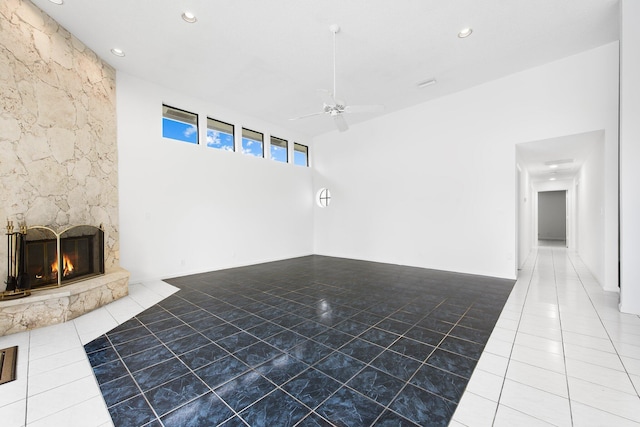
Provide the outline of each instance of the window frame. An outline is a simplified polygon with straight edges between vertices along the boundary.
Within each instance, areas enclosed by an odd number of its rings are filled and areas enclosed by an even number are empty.
[[[297,152],[304,152],[305,156],[306,163],[303,167],[309,167],[309,147],[306,145],[295,142],[294,143],[293,149],[294,153],[292,161],[293,159],[293,164],[294,164],[298,166],[303,166],[303,165],[296,163],[295,154]],[[304,151],[296,150],[297,147],[304,147]]]
[[[199,115],[190,111],[182,109],[163,103],[162,104],[162,117],[163,121],[162,128],[162,137],[168,139],[183,142],[194,145],[200,145],[200,136]],[[168,109],[196,117],[195,118],[196,138],[195,142],[190,141],[185,139],[179,139],[168,136],[165,136],[164,125],[164,121],[165,119],[176,122],[183,123],[189,125],[193,125],[193,123],[190,123],[184,120],[181,120],[177,117],[166,116],[165,109]]]
[[[265,154],[264,145],[265,147],[264,137],[264,133],[255,131],[244,127],[242,127],[241,144],[242,155],[243,154],[248,155],[252,157],[264,158]],[[261,144],[261,156],[256,156],[252,154],[248,154],[244,152],[244,140],[245,138],[253,141],[260,142]],[[261,140],[259,141],[253,138],[249,137],[250,136],[245,137],[245,131],[255,134],[257,134],[261,136]]]
[[[281,138],[271,135],[270,138],[270,159],[278,162],[285,163],[289,163],[289,141],[282,138]],[[272,149],[274,140],[284,143],[284,148],[280,145],[276,144],[275,146],[280,147],[285,149],[285,160],[283,161],[274,158]]]
[[[232,152],[236,152],[235,133],[235,125],[207,116],[207,138],[208,136],[208,132],[211,128],[209,126],[209,122],[212,121],[231,127],[232,145]],[[218,149],[224,151],[228,151],[224,147],[220,147],[210,146],[207,142],[206,147],[211,148]],[[226,130],[218,129],[213,129],[220,132],[228,133]]]

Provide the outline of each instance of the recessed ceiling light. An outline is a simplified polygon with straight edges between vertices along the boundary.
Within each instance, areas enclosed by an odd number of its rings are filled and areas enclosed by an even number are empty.
[[[124,51],[118,48],[112,48],[111,51],[112,54],[119,57],[124,57],[125,55]]]
[[[191,23],[195,23],[197,20],[196,16],[191,12],[187,11],[184,11],[182,15],[182,19],[186,22]]]
[[[62,0],[49,0],[50,2],[55,4],[57,5],[61,5],[65,2]]]
[[[554,181],[557,179],[554,177],[549,178],[550,181]]]
[[[417,86],[418,88],[422,88],[436,84],[436,79],[430,79],[418,83]]]
[[[558,168],[558,164],[551,164],[547,166],[550,166],[548,167],[554,169]]]
[[[574,159],[559,159],[561,160],[546,161],[544,164],[550,167],[554,167],[552,166],[554,165],[558,166],[562,164],[573,163],[574,161]]]
[[[464,28],[458,33],[458,37],[461,38],[465,38],[471,35],[473,31],[471,28]]]

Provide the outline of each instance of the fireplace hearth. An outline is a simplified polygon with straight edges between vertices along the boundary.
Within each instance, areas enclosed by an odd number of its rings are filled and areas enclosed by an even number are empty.
[[[12,221],[7,221],[8,274],[6,281],[7,289],[0,293],[0,336],[68,321],[110,303],[128,294],[129,273],[121,268],[113,269],[105,273],[104,231],[102,226],[98,227],[87,225],[72,226],[58,232],[49,227],[41,226],[27,227],[23,221],[14,227]]]

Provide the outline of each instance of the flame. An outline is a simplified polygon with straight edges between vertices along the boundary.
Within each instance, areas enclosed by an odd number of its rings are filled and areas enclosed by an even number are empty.
[[[65,277],[69,275],[73,272],[74,268],[73,264],[69,258],[66,254],[63,254],[63,276],[66,276]],[[51,266],[52,274],[57,274],[58,270],[58,261],[56,260]]]

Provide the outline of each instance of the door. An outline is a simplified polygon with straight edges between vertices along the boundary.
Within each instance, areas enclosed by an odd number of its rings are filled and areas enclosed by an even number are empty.
[[[566,246],[567,238],[567,225],[568,221],[567,214],[567,193],[565,189],[561,191],[546,191],[538,193],[538,244],[549,246]]]

